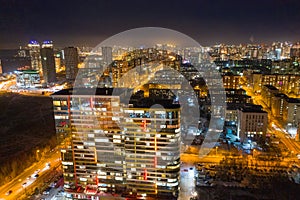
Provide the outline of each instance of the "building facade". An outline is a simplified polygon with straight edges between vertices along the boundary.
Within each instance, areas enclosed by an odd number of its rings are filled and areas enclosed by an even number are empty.
[[[268,113],[262,110],[243,107],[245,108],[240,108],[238,111],[238,119],[237,132],[239,139],[240,137],[241,142],[248,142],[248,140],[255,141],[259,140],[260,139],[264,139],[266,135],[268,122]]]
[[[36,70],[17,70],[16,72],[15,70],[16,77],[16,81],[17,87],[26,88],[33,88],[39,86],[41,86],[40,76],[38,71]]]
[[[107,65],[111,64],[113,60],[112,49],[112,47],[103,47],[101,48],[102,52],[102,59],[104,64]]]
[[[262,86],[261,95],[264,102],[267,106],[269,108],[271,108],[272,104],[272,97],[274,97],[274,95],[279,93],[279,90],[275,87],[271,85],[264,85]]]
[[[296,130],[299,124],[300,120],[300,99],[292,98],[285,98],[283,102],[283,110],[282,119],[287,131],[290,132],[291,135],[295,135],[296,134]]]
[[[115,93],[116,89],[110,88],[98,88],[94,91],[89,89],[81,89],[77,91],[70,89],[63,90],[53,94],[54,113],[57,136],[61,146],[61,156],[65,183],[64,187],[70,199],[100,199],[103,194],[129,194],[155,196],[162,196],[175,199],[178,194],[180,163],[180,106],[169,101],[165,104],[157,101],[152,102],[146,97],[142,102],[136,101],[122,102],[123,96],[131,91],[122,88],[119,93]],[[163,104],[165,108],[153,108],[149,102]]]
[[[62,50],[62,58],[63,56],[66,72],[66,79],[69,80],[75,80],[78,70],[79,57],[77,48],[73,47],[67,47]]]
[[[28,43],[28,47],[31,59],[31,69],[35,70],[42,71],[41,64],[40,46],[40,45],[37,41],[33,40],[32,40]]]
[[[271,112],[274,117],[276,117],[280,119],[282,119],[283,116],[284,104],[285,99],[289,97],[288,96],[282,93],[278,93],[274,95],[271,99]]]
[[[224,88],[227,89],[239,89],[240,87],[240,82],[241,76],[237,75],[234,75],[230,73],[228,73],[223,75],[222,74]]]
[[[42,70],[43,78],[46,84],[47,84],[51,83],[56,82],[56,74],[55,65],[54,52],[52,48],[46,47],[41,49],[42,68]]]
[[[275,87],[280,91],[278,92],[284,93],[288,95],[293,95],[297,96],[300,95],[300,75],[288,74],[267,74],[253,73],[247,77],[248,81],[253,88],[255,92],[260,93],[261,93],[262,87],[264,85],[271,85]]]
[[[139,102],[130,107],[124,109],[125,147],[126,175],[126,181],[127,187],[136,192],[154,196],[177,196],[178,194],[180,166],[180,108],[178,104],[173,104],[168,101],[163,102],[157,101],[150,103],[143,99],[143,103]],[[157,103],[165,108],[155,108],[150,107]]]

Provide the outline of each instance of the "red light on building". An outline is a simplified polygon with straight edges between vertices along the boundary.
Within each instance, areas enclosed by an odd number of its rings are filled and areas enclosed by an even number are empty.
[[[144,180],[147,180],[147,169],[145,167],[144,172]]]
[[[92,110],[93,108],[93,97],[90,97],[90,106]]]
[[[147,120],[143,120],[141,126],[142,127],[144,132],[146,132],[147,128]]]

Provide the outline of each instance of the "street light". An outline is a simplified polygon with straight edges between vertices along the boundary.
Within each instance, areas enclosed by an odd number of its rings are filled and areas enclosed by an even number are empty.
[[[39,154],[40,150],[38,150],[40,149],[36,150],[36,159],[39,160]]]
[[[253,154],[252,155],[254,159],[255,155],[256,149],[253,149]]]

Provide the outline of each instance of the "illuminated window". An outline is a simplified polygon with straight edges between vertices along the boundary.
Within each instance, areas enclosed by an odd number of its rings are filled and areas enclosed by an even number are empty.
[[[61,105],[60,102],[61,101],[53,101],[53,105],[58,107],[59,106]]]

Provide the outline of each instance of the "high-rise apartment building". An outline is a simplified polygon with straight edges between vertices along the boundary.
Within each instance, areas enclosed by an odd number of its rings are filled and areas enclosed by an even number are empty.
[[[65,190],[69,199],[99,199],[105,193],[129,194],[128,193],[153,196],[165,196],[162,198],[176,198],[178,194],[180,163],[180,104],[174,104],[169,100],[155,100],[148,98],[139,99],[132,96],[129,102],[123,102],[133,90],[126,89],[108,88],[86,89],[78,89],[66,89],[53,94],[54,115],[57,135],[62,148],[61,152],[64,178],[65,182]],[[164,107],[155,107],[156,103]]]
[[[132,107],[124,108],[124,114],[125,144],[126,182],[127,187],[140,194],[167,196],[177,196],[179,183],[180,163],[180,108],[179,104],[172,104],[172,101],[164,101],[154,100],[151,98],[146,98],[135,102]],[[155,104],[165,107],[155,107]]]
[[[279,90],[275,87],[272,85],[264,85],[262,86],[261,95],[263,100],[269,109],[270,107],[271,109],[272,103],[272,97],[274,97],[274,95],[279,93]]]
[[[77,48],[73,47],[67,47],[62,50],[62,57],[64,60],[64,62],[66,70],[66,79],[69,80],[75,80],[78,70],[78,65],[79,59],[78,52]]]

